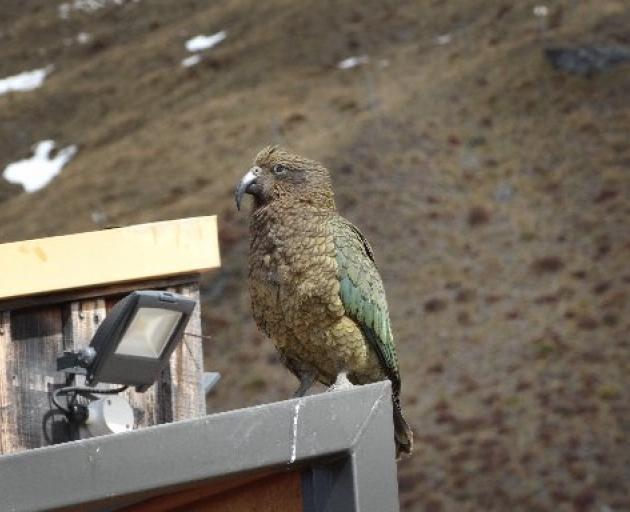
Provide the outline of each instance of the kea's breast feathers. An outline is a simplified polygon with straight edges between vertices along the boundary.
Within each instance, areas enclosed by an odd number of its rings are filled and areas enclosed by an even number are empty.
[[[252,222],[250,257],[250,289],[253,311],[256,322],[266,334],[281,344],[284,339],[299,337],[301,331],[315,327],[319,330],[339,319],[345,313],[339,295],[339,286],[333,234],[324,218],[310,218],[296,214],[279,218],[269,217]]]

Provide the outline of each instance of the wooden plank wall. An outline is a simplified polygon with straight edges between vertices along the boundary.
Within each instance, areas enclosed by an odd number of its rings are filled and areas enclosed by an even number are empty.
[[[9,311],[0,311],[0,455],[43,446],[63,436],[65,430],[61,416],[52,414],[55,410],[49,399],[49,391],[53,385],[65,383],[65,375],[56,371],[56,358],[66,349],[77,348],[87,345],[108,311],[123,295],[118,289],[116,295],[84,299]],[[170,365],[163,370],[156,384],[145,393],[128,390],[125,394],[134,410],[136,428],[205,415],[205,399],[202,388],[203,365],[198,284],[192,283],[175,287],[168,290],[195,298],[197,307],[188,325],[184,339],[171,358]],[[129,290],[135,289],[131,284]]]
[[[39,447],[46,444],[43,427],[44,419],[55,420],[48,414],[52,409],[49,404],[48,393],[49,386],[55,383],[63,383],[64,376],[56,372],[56,357],[63,351],[62,312],[60,308],[53,306],[45,306],[32,310],[14,311],[8,314],[8,326],[3,337],[5,359],[0,361],[5,378],[3,390],[6,394],[1,401],[9,405],[8,409],[2,411],[0,432],[8,431],[11,442],[2,442],[4,453]]]
[[[185,490],[172,492],[123,508],[119,512],[282,512],[303,512],[303,497],[300,471],[287,472],[239,477],[233,477],[222,481],[200,484]]]

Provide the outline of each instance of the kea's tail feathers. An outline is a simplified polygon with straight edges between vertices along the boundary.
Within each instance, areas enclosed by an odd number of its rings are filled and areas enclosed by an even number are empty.
[[[413,433],[411,429],[403,416],[400,404],[400,400],[397,396],[393,396],[393,414],[395,434],[396,452],[396,459],[399,460],[404,455],[411,455],[413,448]]]

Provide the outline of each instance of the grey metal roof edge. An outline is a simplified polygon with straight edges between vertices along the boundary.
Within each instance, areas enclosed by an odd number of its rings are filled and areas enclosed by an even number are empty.
[[[320,465],[337,455],[344,455],[344,470],[356,485],[353,510],[398,510],[397,489],[381,475],[377,478],[365,473],[375,464],[381,472],[384,466],[396,480],[389,380],[344,391],[320,394],[207,416],[202,418],[157,426],[136,431],[52,446],[0,457],[0,494],[4,506],[14,512],[45,510],[103,501],[112,498],[159,490],[163,492],[188,483],[206,481],[266,468],[290,469],[310,461]],[[373,508],[374,500],[387,504],[385,508]],[[368,508],[360,507],[361,503],[370,504]]]
[[[346,457],[341,458],[333,462],[319,466],[315,464],[307,471],[303,471],[304,512],[338,511],[351,512],[399,512],[397,471],[394,453],[391,390],[388,380],[382,393],[373,401],[369,412],[358,429]]]

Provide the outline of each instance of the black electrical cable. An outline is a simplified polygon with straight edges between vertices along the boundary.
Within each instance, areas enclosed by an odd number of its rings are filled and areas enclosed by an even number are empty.
[[[103,389],[80,386],[72,386],[60,388],[56,391],[66,394],[70,392],[75,392],[78,394],[118,394],[127,390],[129,386],[125,385],[117,388],[101,388]]]
[[[67,407],[62,405],[58,400],[60,395],[66,395],[73,392],[76,399],[76,395],[86,395],[109,394],[118,394],[125,391],[129,387],[125,385],[117,388],[108,389],[104,388],[100,389],[80,386],[71,386],[59,388],[53,391],[51,397],[52,401],[56,407],[68,415],[71,415],[71,410]]]
[[[60,391],[68,388],[60,388],[55,390],[54,390],[51,395],[51,399],[53,403],[58,409],[62,411],[68,415],[70,414],[70,410],[66,407],[60,404],[58,400],[58,396]]]

